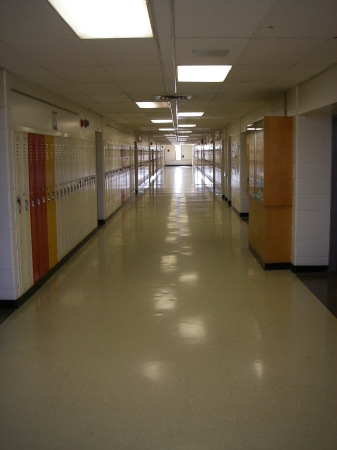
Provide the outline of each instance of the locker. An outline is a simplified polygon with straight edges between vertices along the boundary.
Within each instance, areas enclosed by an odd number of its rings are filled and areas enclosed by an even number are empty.
[[[46,177],[45,143],[45,139],[44,135],[36,135],[36,150],[35,154],[36,160],[36,164],[37,196],[37,222],[39,245],[39,255],[40,277],[47,273],[49,269],[48,235],[47,206]]]
[[[38,225],[37,204],[37,193],[36,166],[36,159],[35,155],[36,151],[36,143],[37,139],[35,134],[28,134],[28,150],[29,172],[29,180],[30,202],[31,233],[32,249],[33,273],[33,277],[34,283],[40,278],[39,255]]]
[[[28,150],[27,133],[14,133],[15,157],[15,185],[17,204],[17,208],[16,213],[18,252],[20,295],[27,291],[34,283],[33,277],[32,254],[30,220],[29,195],[29,180],[28,157]]]
[[[63,220],[62,222],[63,214],[63,187],[62,180],[63,182],[62,159],[62,138],[58,137],[54,137],[55,157],[55,173],[56,195],[56,212],[57,234],[57,252],[58,260],[60,261],[64,255],[63,248],[62,236],[63,232]]]
[[[58,262],[57,249],[57,235],[56,212],[55,178],[55,158],[54,137],[50,136],[45,136],[45,144],[46,166],[46,179],[47,201],[47,217],[48,239],[49,267],[52,268]]]
[[[123,204],[125,200],[125,166],[124,149],[122,146],[120,149],[120,175],[121,185],[120,192],[121,200],[121,204]]]

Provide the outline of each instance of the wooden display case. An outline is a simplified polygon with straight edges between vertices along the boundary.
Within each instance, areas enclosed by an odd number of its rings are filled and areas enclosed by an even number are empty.
[[[249,244],[251,249],[265,268],[272,268],[290,264],[291,256],[292,211],[293,149],[293,120],[289,117],[265,117],[264,119],[247,127],[247,146],[248,168],[247,191],[250,197],[249,212]]]

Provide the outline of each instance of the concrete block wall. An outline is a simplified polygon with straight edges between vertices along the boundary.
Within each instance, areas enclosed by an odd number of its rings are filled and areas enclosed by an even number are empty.
[[[294,161],[293,208],[292,253],[292,263],[296,266],[327,266],[329,262],[330,216],[331,149],[332,123],[331,114],[322,114],[316,113],[295,116]]]

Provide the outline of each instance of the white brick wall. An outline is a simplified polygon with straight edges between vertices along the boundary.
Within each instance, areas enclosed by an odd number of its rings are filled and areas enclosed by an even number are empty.
[[[329,247],[330,205],[331,152],[331,132],[332,120],[330,114],[308,114],[295,117],[294,156],[294,179],[293,202],[293,231],[292,262],[295,266],[304,265],[328,265]]]

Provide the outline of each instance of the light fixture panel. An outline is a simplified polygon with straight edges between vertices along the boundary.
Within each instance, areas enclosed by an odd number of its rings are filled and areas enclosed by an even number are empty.
[[[47,0],[81,39],[131,38],[146,38],[153,37],[152,29],[147,8],[146,0],[97,0],[93,1],[73,0]]]
[[[204,112],[179,112],[178,115],[178,117],[199,117],[203,116]]]
[[[179,82],[223,82],[231,69],[232,66],[228,65],[206,65],[202,66],[177,66],[177,76]]]
[[[167,102],[136,102],[139,108],[155,109],[158,108],[169,108],[169,106]]]

